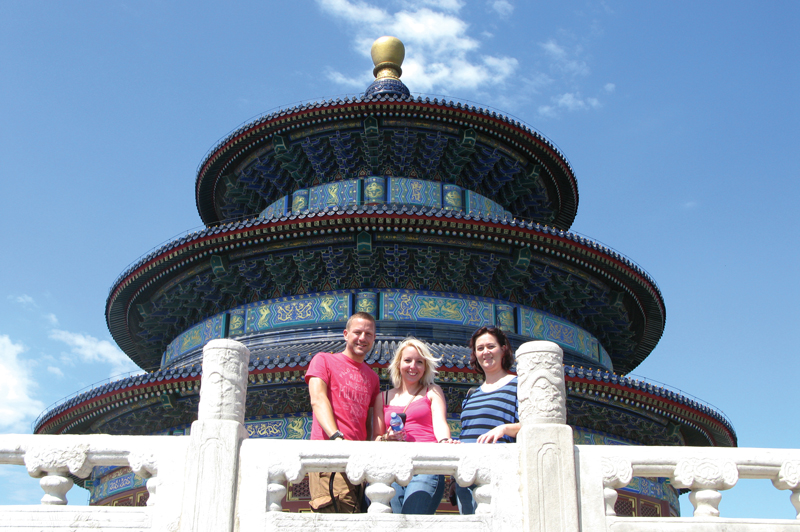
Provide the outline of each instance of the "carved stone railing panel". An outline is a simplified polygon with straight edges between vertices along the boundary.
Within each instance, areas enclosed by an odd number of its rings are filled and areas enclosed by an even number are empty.
[[[720,490],[734,489],[739,478],[758,479],[771,479],[777,489],[793,490],[790,499],[796,516],[798,512],[795,493],[800,487],[800,450],[782,450],[735,448],[622,446],[580,446],[576,447],[580,481],[582,530],[586,532],[594,530],[628,530],[647,529],[636,518],[618,517],[609,512],[611,503],[609,489],[621,487],[630,477],[668,477],[674,487],[691,489],[690,500],[696,508],[692,519],[681,518],[680,522],[686,529],[701,530],[699,523],[717,522],[727,530],[738,531],[761,530],[764,525],[755,523],[770,523],[770,530],[800,530],[800,519],[793,519],[790,526],[786,520],[742,520],[719,517]],[[648,523],[662,523],[648,529],[665,528],[679,522],[670,518],[648,518]],[[607,525],[600,526],[596,524],[604,514],[608,517]],[[720,530],[709,524],[707,530]],[[628,474],[627,463],[632,470]]]
[[[505,458],[506,463],[518,455],[516,446],[492,446],[494,456],[487,457],[483,451],[487,447],[476,445],[450,445],[446,444],[349,442],[268,440],[250,440],[243,442],[240,467],[248,471],[266,471],[266,512],[280,512],[282,508],[280,499],[286,494],[285,482],[299,483],[308,472],[325,471],[345,474],[352,483],[369,483],[366,492],[371,504],[368,510],[370,514],[391,513],[390,501],[394,494],[393,481],[406,486],[415,474],[440,474],[451,475],[463,486],[475,486],[474,491],[478,505],[477,513],[486,514],[491,513],[496,490],[501,483],[499,476],[508,477],[508,473],[494,474],[495,470],[504,472],[505,465],[498,466],[498,460]],[[242,490],[250,492],[258,490],[259,483],[249,479]],[[509,486],[519,485],[518,476],[505,479]],[[240,504],[240,520],[249,521],[252,516],[242,514],[243,509]],[[247,500],[254,499],[247,494]]]

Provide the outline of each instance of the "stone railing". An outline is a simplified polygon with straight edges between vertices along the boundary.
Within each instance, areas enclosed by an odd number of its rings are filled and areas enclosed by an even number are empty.
[[[0,507],[0,528],[44,530],[78,530],[86,527],[103,530],[235,531],[294,529],[363,531],[408,529],[542,531],[645,531],[666,530],[755,532],[781,530],[800,532],[800,519],[769,520],[719,518],[720,491],[733,488],[739,478],[770,478],[777,489],[790,491],[790,502],[800,514],[800,450],[734,449],[679,447],[575,446],[567,422],[561,349],[549,342],[529,342],[517,351],[521,428],[517,444],[473,445],[248,439],[243,423],[249,353],[243,345],[231,340],[214,340],[205,347],[199,416],[189,437],[0,435],[0,464],[24,465],[32,476],[38,477],[44,493],[41,505]],[[297,514],[281,512],[287,483],[299,482],[310,471],[337,471],[357,482],[368,482],[366,492],[371,501],[367,515]],[[473,485],[478,507],[475,515],[404,516],[390,514],[391,482],[407,483],[417,473],[450,474],[463,486]],[[148,507],[66,507],[72,476],[85,478],[94,466],[128,466],[147,479]],[[673,486],[692,490],[690,498],[696,509],[692,518],[643,518],[614,516],[615,492],[636,477],[669,477]]]

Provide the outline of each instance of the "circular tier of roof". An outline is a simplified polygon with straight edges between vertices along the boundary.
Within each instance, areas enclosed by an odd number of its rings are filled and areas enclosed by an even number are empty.
[[[603,371],[565,366],[565,376],[568,394],[568,422],[573,425],[614,434],[648,444],[662,444],[671,427],[679,428],[686,445],[736,446],[736,434],[729,420],[717,410],[665,387]],[[112,382],[71,398],[43,414],[35,423],[34,433],[49,434],[100,432],[112,434],[151,433],[191,422],[196,418],[202,366],[198,364],[165,369]],[[248,418],[252,417],[261,405],[271,405],[278,409],[286,408],[285,401],[292,401],[295,413],[310,411],[307,390],[303,377],[311,357],[307,351],[320,348],[336,352],[344,346],[342,341],[328,343],[288,345],[252,352],[249,369]],[[465,347],[434,343],[429,345],[433,353],[444,358],[437,381],[447,392],[448,412],[459,413],[462,397],[468,388],[479,383],[474,372],[462,369],[470,353]],[[378,371],[384,380],[388,379],[387,366],[397,342],[378,342],[366,361]],[[635,418],[662,427],[658,432],[633,434],[629,423]],[[149,421],[140,427],[127,419],[136,411],[143,411],[138,417]],[[264,393],[281,393],[281,402],[269,397]]]
[[[196,202],[202,221],[208,225],[254,216],[277,199],[300,189],[331,182],[367,176],[405,176],[456,185],[483,195],[517,216],[568,230],[576,215],[578,204],[577,180],[566,158],[543,136],[521,123],[488,110],[450,101],[417,97],[375,95],[301,105],[265,116],[234,131],[213,148],[199,167],[196,182]]]
[[[256,219],[220,225],[179,238],[142,258],[118,278],[111,289],[106,306],[106,321],[116,342],[133,361],[145,368],[157,368],[167,347],[179,334],[217,313],[249,302],[328,290],[415,289],[496,298],[539,309],[569,321],[593,334],[608,352],[616,371],[628,373],[652,351],[663,331],[666,313],[659,289],[646,272],[620,254],[583,237],[535,223],[481,217],[440,209],[418,209],[387,205],[352,208],[287,216],[270,220]],[[410,265],[398,277],[386,272],[396,258]],[[461,260],[463,271],[449,272]],[[415,253],[426,260],[407,260]]]

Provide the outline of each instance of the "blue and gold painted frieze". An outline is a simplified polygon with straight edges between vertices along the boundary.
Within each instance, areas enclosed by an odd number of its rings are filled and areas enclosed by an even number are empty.
[[[277,327],[303,325],[327,322],[346,321],[351,314],[351,293],[327,293],[322,295],[308,296],[297,296],[248,305],[246,309],[245,330],[247,334],[271,329]]]
[[[92,478],[92,487],[90,491],[90,505],[119,493],[138,488],[143,487],[146,483],[145,479],[136,475],[127,467],[120,468],[109,468],[113,470],[109,474],[108,469],[93,471]]]
[[[386,203],[387,194],[386,183],[386,178],[378,176],[371,176],[363,179],[364,200],[364,204],[379,204]]]
[[[465,212],[472,215],[481,215],[490,218],[511,218],[510,213],[502,208],[499,204],[477,193],[468,190],[464,192],[465,202]]]
[[[308,201],[308,209],[312,211],[317,211],[322,210],[328,207],[345,207],[358,206],[361,202],[361,197],[359,184],[359,180],[355,179],[338,181],[313,187],[309,190]]]
[[[515,332],[514,306],[503,304],[495,304],[496,315],[495,324],[505,331]]]
[[[378,298],[378,292],[360,292],[355,295],[355,312],[365,312],[370,314],[373,316],[377,316]]]
[[[599,350],[599,344],[595,337],[583,329],[569,322],[548,314],[530,308],[519,306],[520,315],[519,324],[519,334],[535,338],[539,340],[545,340],[555,342],[561,346],[599,363],[601,362]]]
[[[609,368],[613,367],[613,364],[609,355],[607,351],[603,347],[603,346],[598,343],[598,345],[600,356],[600,361],[602,365]]]
[[[245,334],[246,310],[245,308],[239,307],[228,312],[229,320],[229,336],[233,337]]]
[[[400,291],[388,290],[380,292],[379,313],[379,319],[400,321],[409,320],[474,326],[478,327],[487,324],[493,324],[495,317],[494,304],[474,298],[453,296],[447,297],[430,292]]]
[[[212,340],[224,337],[227,314],[223,313],[214,316],[192,327],[181,334],[168,345],[164,356],[163,365],[185,354],[196,350]]]
[[[289,205],[288,196],[284,196],[271,204],[260,213],[259,217],[261,218],[268,219],[279,218],[287,215],[289,211]]]
[[[307,189],[296,190],[292,195],[292,200],[291,209],[293,214],[299,214],[308,210],[309,208],[309,190]]]
[[[246,421],[245,426],[250,438],[297,439],[295,440],[310,439],[312,424],[312,418],[308,416],[289,415],[284,417]]]
[[[442,208],[452,210],[463,211],[464,202],[463,201],[463,192],[462,188],[456,185],[448,184],[442,184]]]
[[[442,204],[442,194],[441,183],[418,179],[414,179],[399,177],[391,177],[387,179],[388,196],[388,202],[392,204],[411,205],[441,208]]]
[[[370,313],[380,320],[426,322],[474,327],[497,325],[509,332],[537,340],[553,341],[568,352],[585,358],[613,371],[613,366],[609,355],[589,332],[567,321],[542,311],[496,299],[444,292],[394,289],[376,290],[343,290],[280,298],[250,303],[216,315],[192,327],[180,335],[167,347],[162,360],[162,366],[183,358],[186,354],[199,352],[204,344],[213,339],[227,337],[234,338],[289,326],[304,326],[346,321],[354,312],[361,311]]]
[[[390,203],[390,204],[450,209],[488,218],[511,218],[511,214],[497,203],[479,194],[463,189],[456,185],[412,177],[392,176],[365,176],[358,179],[345,179],[295,191],[291,195],[276,200],[261,212],[260,217],[264,219],[276,219],[289,214],[300,214],[310,211],[315,212],[332,207],[345,208],[363,205]]]

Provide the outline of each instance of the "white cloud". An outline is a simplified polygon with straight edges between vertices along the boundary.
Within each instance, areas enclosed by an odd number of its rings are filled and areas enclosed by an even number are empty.
[[[458,12],[465,4],[460,0],[422,0],[412,1],[406,0],[403,5],[409,6],[420,7],[429,6],[438,9],[449,11]]]
[[[32,377],[30,368],[26,365],[25,361],[18,357],[26,350],[24,345],[15,343],[6,335],[0,335],[0,432],[30,433],[30,424],[42,410],[44,406],[42,402],[32,397],[33,390],[37,386]]]
[[[51,326],[57,326],[59,322],[56,316],[53,313],[49,313],[44,315],[45,319],[48,321]]]
[[[60,330],[52,330],[48,336],[53,339],[63,342],[71,347],[71,352],[85,362],[96,362],[112,364],[111,376],[138,370],[134,363],[114,344],[105,340],[100,340],[91,336]]]
[[[30,307],[35,308],[37,307],[35,300],[30,296],[25,294],[15,296],[13,295],[8,296],[8,300],[9,299],[26,307]]]
[[[505,17],[509,16],[513,13],[514,7],[508,0],[494,0],[489,3],[492,9],[502,16]]]
[[[64,376],[63,372],[60,368],[53,366],[48,366],[47,369],[48,372],[53,374],[59,377],[63,377]]]
[[[614,83],[608,83],[604,86],[604,90],[608,93],[612,93],[615,91],[616,87]]]
[[[583,98],[578,92],[567,92],[552,98],[553,105],[545,105],[538,108],[539,115],[546,117],[553,118],[558,116],[558,110],[564,110],[570,112],[602,108],[601,102],[596,98],[592,97]]]
[[[572,53],[558,44],[555,40],[551,39],[544,43],[540,43],[540,46],[550,60],[552,68],[560,71],[570,76],[586,76],[591,72],[586,62],[578,58],[582,51],[581,47],[577,47]]]
[[[569,111],[574,111],[583,109],[587,108],[587,103],[577,95],[572,93],[565,93],[555,99],[555,101],[558,107],[563,108]]]
[[[393,35],[402,40],[406,48],[406,60],[403,65],[403,81],[415,92],[474,90],[482,87],[502,85],[517,69],[518,61],[511,57],[480,54],[480,42],[468,34],[469,25],[456,15],[464,2],[449,0],[431,0],[406,3],[401,11],[391,12],[362,1],[336,0],[317,0],[319,6],[326,12],[352,25],[356,30],[353,44],[358,52],[368,57],[374,37],[381,35]],[[364,76],[352,77],[337,71],[332,71],[328,76],[332,81],[364,91],[372,79],[368,72]]]
[[[542,116],[550,118],[557,116],[555,108],[549,105],[540,106],[536,111]]]
[[[682,208],[685,210],[689,210],[698,207],[699,203],[697,201],[692,200],[688,201],[687,201],[682,204]]]

